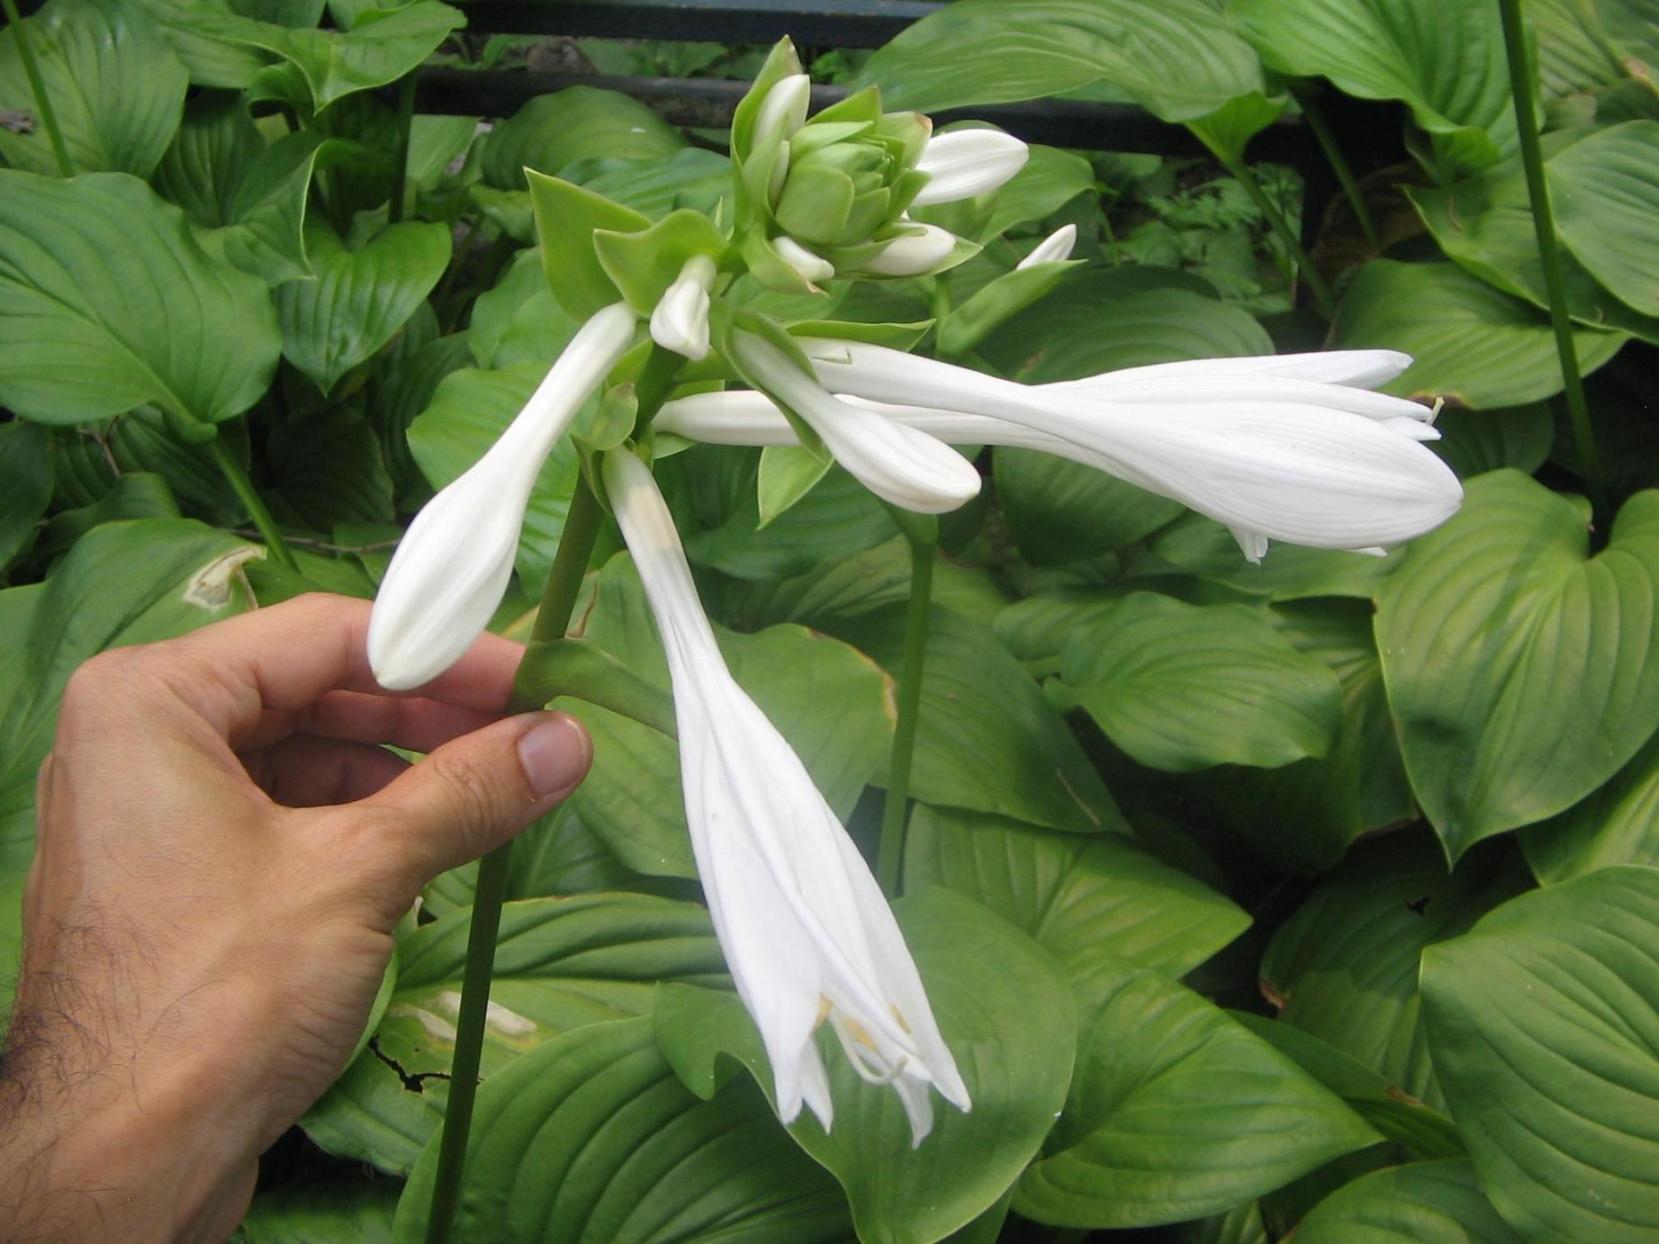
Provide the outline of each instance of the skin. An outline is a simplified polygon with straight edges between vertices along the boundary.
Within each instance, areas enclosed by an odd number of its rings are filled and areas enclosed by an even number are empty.
[[[223,1241],[246,1213],[261,1154],[338,1077],[361,1035],[393,946],[392,931],[426,881],[505,842],[571,793],[591,763],[591,741],[574,720],[551,712],[505,717],[520,646],[485,635],[453,669],[421,689],[396,695],[379,690],[365,662],[366,602],[311,595],[162,643],[115,650],[91,659],[71,678],[38,787],[38,847],[24,898],[24,955],[0,1091],[0,1238],[10,1241]],[[430,754],[412,767],[378,745],[383,742]]]

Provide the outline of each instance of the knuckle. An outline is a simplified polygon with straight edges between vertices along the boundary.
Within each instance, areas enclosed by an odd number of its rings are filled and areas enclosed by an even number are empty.
[[[142,660],[134,648],[116,648],[99,653],[84,661],[70,676],[65,686],[61,703],[60,720],[67,720],[72,723],[90,714],[100,713],[119,690],[130,685]]]
[[[424,763],[432,766],[432,776],[450,806],[450,816],[461,828],[481,828],[489,826],[497,817],[497,810],[502,802],[498,785],[480,766],[467,758],[444,755],[441,751],[428,756]]]

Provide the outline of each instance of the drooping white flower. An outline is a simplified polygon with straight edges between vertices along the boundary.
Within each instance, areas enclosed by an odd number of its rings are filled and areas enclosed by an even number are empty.
[[[709,353],[709,325],[710,291],[718,271],[714,260],[706,255],[695,255],[685,261],[677,278],[659,300],[650,320],[651,335],[656,344],[695,361],[703,359]]]
[[[785,234],[772,239],[773,250],[809,285],[818,285],[834,276],[836,271],[832,264]]]
[[[973,465],[941,441],[872,412],[837,400],[776,346],[756,334],[741,331],[732,335],[736,359],[763,389],[803,419],[817,432],[835,459],[875,494],[899,507],[923,513],[939,513],[956,509],[978,494],[981,479]]]
[[[637,568],[663,641],[670,670],[681,754],[683,794],[693,850],[716,932],[739,994],[758,1028],[774,1073],[778,1113],[787,1124],[807,1105],[828,1131],[834,1119],[827,1072],[813,1033],[828,1021],[859,1076],[897,1091],[918,1145],[932,1128],[931,1085],[963,1112],[971,1108],[969,1094],[934,1019],[924,988],[887,903],[865,863],[795,753],[729,673],[703,611],[671,517],[648,469],[627,450],[605,454],[603,476],[609,500]]]
[[[1030,155],[1025,143],[1001,131],[986,129],[968,129],[930,137],[916,166],[919,171],[929,174],[932,179],[913,201],[913,206],[928,206],[976,196],[999,187],[1020,171]]]
[[[599,311],[582,326],[509,427],[475,464],[434,496],[418,514],[399,543],[376,597],[367,638],[369,661],[377,681],[390,690],[410,689],[431,680],[459,659],[482,632],[505,593],[530,492],[541,465],[580,407],[631,345],[636,319],[626,304],[618,303]]]
[[[1075,245],[1077,232],[1076,224],[1068,223],[1053,232],[1041,242],[1023,259],[1016,266],[1016,270],[1023,270],[1045,262],[1063,261],[1069,257]]]
[[[1259,556],[1262,537],[1322,548],[1367,550],[1404,541],[1437,526],[1457,511],[1462,487],[1450,467],[1420,444],[1421,424],[1405,412],[1416,405],[1382,395],[1276,375],[1232,376],[1225,383],[1205,381],[1199,364],[1189,364],[1185,373],[1164,373],[1161,394],[1141,378],[1106,378],[1035,388],[866,343],[826,340],[802,342],[827,388],[877,401],[981,414],[1047,434],[1089,453],[1105,471],[1213,517],[1234,530],[1247,554]]]
[[[957,243],[956,237],[947,231],[934,225],[913,226],[921,231],[900,235],[860,266],[860,271],[876,275],[900,277],[920,275],[935,268],[951,255]]]

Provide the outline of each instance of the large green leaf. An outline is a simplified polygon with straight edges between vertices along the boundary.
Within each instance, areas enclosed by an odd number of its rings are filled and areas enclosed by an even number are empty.
[[[1616,776],[1562,814],[1524,829],[1521,836],[1525,853],[1535,875],[1544,883],[1561,881],[1616,864],[1659,866],[1659,734],[1654,735]]]
[[[187,103],[181,124],[153,177],[153,185],[162,195],[183,209],[193,224],[209,229],[228,224],[234,217],[236,193],[249,162],[266,146],[243,98],[230,92],[202,91]]]
[[[1647,316],[1659,316],[1659,121],[1634,120],[1599,131],[1547,162],[1547,173],[1551,199],[1562,238],[1589,272],[1627,305]]]
[[[0,594],[0,601],[33,601],[27,612],[12,619],[0,689],[0,873],[28,864],[33,851],[33,800],[36,769],[50,747],[62,690],[74,668],[104,649],[171,637],[242,611],[251,603],[236,581],[239,566],[261,550],[235,537],[191,521],[162,519],[109,524],[90,532],[56,567],[44,589],[18,588]]]
[[[1418,965],[1422,948],[1465,931],[1476,919],[1526,886],[1528,879],[1512,859],[1473,858],[1448,877],[1443,861],[1427,837],[1400,841],[1396,835],[1363,844],[1312,893],[1275,935],[1262,959],[1261,991],[1280,1008],[1280,1020],[1311,1033],[1350,1056],[1410,1096],[1436,1105],[1441,1098],[1419,1020]]]
[[[893,106],[931,110],[1036,98],[1100,83],[1128,95],[1168,122],[1186,120],[1211,112],[1233,97],[1262,87],[1260,65],[1250,49],[1206,0],[959,0],[907,28],[868,61],[861,80],[881,85],[884,101]]]
[[[1446,255],[1482,280],[1542,308],[1549,308],[1548,288],[1538,250],[1530,198],[1521,161],[1517,157],[1446,187],[1407,188],[1406,192]],[[1602,285],[1569,249],[1558,248],[1569,314],[1581,324],[1635,334],[1659,342],[1659,320],[1637,312]],[[1595,227],[1618,228],[1615,203],[1590,199],[1577,189],[1570,195],[1580,219]],[[1584,129],[1548,135],[1546,169],[1553,183],[1556,160],[1567,160],[1586,135]],[[1630,180],[1640,188],[1640,170],[1630,170]],[[1641,256],[1632,256],[1636,271],[1641,271]],[[1560,208],[1562,195],[1551,196]]]
[[[245,1244],[393,1244],[392,1224],[398,1190],[388,1182],[330,1183],[294,1180],[277,1190],[256,1196],[241,1227]]]
[[[1328,596],[1369,598],[1398,559],[1344,551],[1275,543],[1259,563],[1250,563],[1243,558],[1237,539],[1224,525],[1201,515],[1189,512],[1154,534],[1146,544],[1151,557],[1131,560],[1129,572],[1154,579],[1167,574],[1170,565],[1236,592],[1281,601]]]
[[[204,232],[200,241],[243,270],[255,274],[271,285],[313,277],[306,242],[306,221],[309,192],[315,170],[342,161],[358,148],[341,140],[325,140],[309,130],[284,136],[259,152],[242,170],[228,222],[224,227]]]
[[[832,1181],[784,1139],[763,1097],[746,1077],[734,1078],[708,1100],[700,1101],[681,1084],[656,1044],[651,1020],[638,1017],[555,1038],[484,1083],[478,1095],[465,1192],[458,1209],[454,1238],[514,1244],[631,1244],[702,1239],[758,1244],[785,1239],[803,1244],[830,1244],[847,1238],[846,1208]],[[398,1207],[395,1238],[408,1244],[423,1240],[437,1162],[435,1140],[416,1165]]]
[[[1329,753],[1342,721],[1341,686],[1325,664],[1301,653],[1275,631],[1260,609],[1242,605],[1190,605],[1156,593],[1134,592],[1070,636],[1062,655],[1063,693],[1087,711],[1114,742],[1137,761],[1154,768],[1183,772],[1229,763],[1270,768]]]
[[[1624,70],[1595,11],[1595,0],[1528,0],[1526,14],[1535,34],[1540,92],[1546,104],[1561,102],[1575,95],[1593,94],[1623,78]]]
[[[363,1051],[298,1123],[310,1139],[327,1153],[369,1164],[386,1173],[400,1177],[408,1175],[428,1141],[442,1123],[448,1082],[442,1075],[407,1077],[374,1047]]]
[[[576,160],[602,158],[655,163],[670,157],[686,145],[684,138],[644,104],[624,94],[580,85],[533,98],[491,132],[483,147],[482,174],[486,184],[504,190],[525,190],[525,168],[556,175]]]
[[[1103,948],[1134,964],[1178,977],[1212,956],[1249,927],[1249,917],[1226,898],[1120,835],[1076,835],[1051,832],[990,815],[918,804],[910,819],[905,844],[904,877],[908,890],[934,884],[966,894],[1011,922],[1053,954],[1069,977],[1086,971],[1092,955]]]
[[[911,796],[927,803],[994,813],[1037,825],[1069,831],[1125,830],[1122,818],[1089,759],[1029,676],[983,625],[936,606],[930,615],[915,755],[911,772]],[[892,671],[900,668],[904,635],[904,606],[894,604],[852,618],[827,620],[826,627]]]
[[[1522,1244],[1522,1239],[1499,1217],[1477,1182],[1473,1166],[1464,1158],[1388,1167],[1355,1180],[1319,1204],[1298,1226],[1295,1238],[1299,1244]]]
[[[49,0],[23,27],[74,172],[126,172],[146,179],[156,168],[180,123],[189,78],[163,37],[137,12],[138,6],[118,0]],[[21,128],[0,124],[0,159],[13,168],[51,175],[61,175],[17,48],[17,33],[9,27],[0,32],[0,112],[16,111],[30,122]]]
[[[1620,865],[1514,899],[1479,922],[1467,935],[1427,950],[1422,966],[1425,1009],[1435,1064],[1485,1190],[1508,1222],[1528,1241],[1594,1240],[1599,1244],[1636,1244],[1659,1235],[1659,1069],[1659,871]]]
[[[418,308],[443,274],[450,258],[451,242],[448,227],[438,222],[407,222],[393,225],[357,249],[348,249],[330,230],[319,225],[308,230],[306,238],[315,279],[284,282],[273,291],[283,331],[283,355],[327,393],[342,376],[384,346]]]
[[[1348,94],[1373,99],[1400,99],[1409,106],[1418,125],[1431,134],[1438,160],[1451,170],[1485,167],[1513,148],[1517,142],[1501,26],[1496,6],[1471,0],[1359,0],[1333,6],[1316,0],[1228,0],[1227,12],[1272,69],[1296,76],[1325,76]]]
[[[0,171],[0,401],[25,417],[53,423],[82,422],[120,413],[150,401],[181,417],[213,423],[239,414],[265,393],[281,345],[275,315],[262,282],[209,258],[191,236],[182,211],[160,199],[143,183],[125,174],[87,174],[64,182],[23,172]]]
[[[1327,1161],[1377,1141],[1378,1135],[1336,1096],[1281,1054],[1207,1001],[1157,973],[1100,956],[1096,966],[1099,1007],[1083,1034],[1071,1093],[1041,1159],[1031,1166],[1018,1185],[1013,1207],[1024,1216],[1056,1226],[1123,1228],[1172,1223],[1218,1212],[1289,1182]]]
[[[978,241],[989,242],[1014,225],[1043,220],[1077,196],[1092,189],[1095,183],[1094,168],[1079,155],[1051,147],[1033,144],[1028,147],[1028,161],[1015,176],[998,189],[990,215],[978,231]]]
[[[1391,391],[1411,396],[1439,397],[1477,408],[1512,406],[1554,395],[1563,384],[1552,330],[1544,313],[1515,300],[1449,263],[1407,263],[1378,259],[1361,268],[1343,300],[1333,330],[1335,344],[1345,348],[1387,347],[1413,354],[1413,366],[1386,387]],[[1628,339],[1624,333],[1581,329],[1573,334],[1581,370],[1587,373],[1609,360]]]
[[[349,407],[334,407],[312,415],[293,417],[274,430],[268,442],[267,460],[280,485],[283,499],[307,523],[316,529],[331,530],[339,522],[390,523],[394,518],[393,483],[382,458],[380,441],[364,416]]]
[[[1570,807],[1610,778],[1659,727],[1659,635],[1654,625],[1659,584],[1659,492],[1638,493],[1620,512],[1607,548],[1588,558],[1588,513],[1579,500],[1555,494],[1518,472],[1500,470],[1469,481],[1464,509],[1446,525],[1415,543],[1379,593],[1376,636],[1408,774],[1424,809],[1454,859],[1480,838],[1547,818]]]
[[[919,1147],[911,1147],[911,1129],[893,1089],[860,1080],[840,1051],[824,1047],[836,1116],[827,1135],[808,1113],[789,1128],[795,1140],[843,1185],[863,1244],[928,1244],[946,1237],[995,1205],[1036,1152],[1064,1102],[1074,1047],[1073,1005],[1048,956],[1024,935],[977,904],[948,891],[933,889],[905,896],[894,909],[925,986],[939,1028],[969,1090],[973,1110],[965,1114],[935,1099],[934,1129]],[[771,1094],[773,1082],[752,1023],[734,998],[701,991],[666,990],[657,1012],[658,1040],[686,1083],[705,1093],[716,1083],[716,1054],[734,1054]]]
[[[36,524],[45,512],[52,496],[49,435],[42,427],[22,421],[0,424],[0,572],[33,542]]]
[[[1183,504],[1158,496],[1094,468],[1034,450],[998,447],[993,452],[997,498],[1022,557],[1036,565],[1058,564],[1115,550],[1147,536],[1185,512]]]
[[[1171,360],[1273,354],[1273,343],[1258,322],[1240,308],[1217,301],[1199,279],[1164,270],[1132,267],[1088,271],[1073,279],[984,342],[978,352],[1005,375],[1030,383],[1073,379],[1111,370]]]
[[[887,754],[891,736],[890,684],[867,658],[838,642],[798,626],[783,625],[745,636],[719,630],[722,649],[732,673],[795,749],[832,808],[844,818]],[[572,801],[585,823],[633,870],[653,875],[696,876],[684,819],[677,745],[664,734],[618,713],[568,700],[563,705],[586,723],[595,739],[595,766]],[[643,680],[665,694],[669,684],[661,644],[630,559],[619,554],[595,580],[595,598],[576,633],[622,660]]]
[[[1541,402],[1507,409],[1478,412],[1461,406],[1443,410],[1435,423],[1442,437],[1428,446],[1463,479],[1509,466],[1529,475],[1540,468],[1549,457],[1554,439],[1554,415],[1547,403]]]

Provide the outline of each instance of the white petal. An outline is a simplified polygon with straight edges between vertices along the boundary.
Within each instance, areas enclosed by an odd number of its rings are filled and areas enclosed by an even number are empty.
[[[890,276],[912,276],[926,273],[945,261],[955,249],[957,238],[944,229],[931,225],[922,225],[920,233],[904,234],[889,243],[882,250],[861,265],[861,270],[872,274]]]
[[[1268,539],[1265,535],[1243,528],[1233,527],[1231,531],[1245,559],[1252,564],[1259,564],[1268,550]]]
[[[1016,265],[1016,270],[1022,270],[1046,262],[1062,261],[1069,258],[1075,245],[1077,232],[1075,224],[1068,223],[1052,233],[1035,247],[1029,254]]]
[[[715,262],[706,255],[696,255],[685,262],[678,277],[657,303],[650,321],[651,336],[657,345],[696,361],[703,359],[709,353],[709,292],[716,274]]]
[[[811,83],[808,74],[800,73],[783,77],[768,91],[757,114],[753,134],[753,145],[758,146],[776,134],[786,139],[802,127],[809,106]]]
[[[1173,362],[1125,369],[1111,374],[1124,380],[1197,376],[1202,378],[1235,377],[1279,377],[1372,389],[1397,377],[1411,365],[1411,355],[1383,348],[1313,352]]]
[[[785,234],[772,240],[772,245],[777,254],[809,284],[817,285],[835,276],[835,266]]]
[[[970,129],[930,137],[916,166],[918,170],[930,174],[931,180],[912,203],[916,206],[938,204],[976,196],[1001,186],[1019,172],[1029,157],[1027,145],[1010,135],[995,130]]]
[[[401,539],[377,594],[367,638],[369,662],[377,680],[388,689],[408,689],[430,681],[460,658],[480,635],[499,603],[511,574],[525,508],[537,471],[579,408],[630,346],[636,318],[621,302],[597,312],[579,330],[518,415],[481,459],[429,501]]]
[[[752,333],[737,333],[733,344],[739,360],[772,395],[812,426],[839,463],[875,494],[895,505],[918,512],[939,513],[956,509],[979,493],[980,479],[973,465],[939,440],[835,399],[772,344]]]

